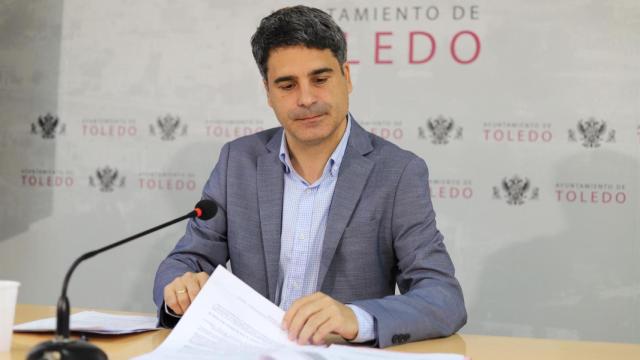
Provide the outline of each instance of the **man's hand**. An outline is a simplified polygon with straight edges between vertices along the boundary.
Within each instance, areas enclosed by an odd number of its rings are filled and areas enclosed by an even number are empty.
[[[177,315],[183,315],[186,311],[210,276],[205,272],[196,273],[188,272],[176,278],[164,288],[164,300],[166,305]]]
[[[320,292],[317,292],[313,294],[296,300],[285,314],[282,325],[283,329],[288,330],[289,339],[296,340],[300,344],[323,344],[325,337],[331,333],[335,333],[348,340],[354,340],[358,334],[358,324],[357,319],[353,311],[347,306]]]

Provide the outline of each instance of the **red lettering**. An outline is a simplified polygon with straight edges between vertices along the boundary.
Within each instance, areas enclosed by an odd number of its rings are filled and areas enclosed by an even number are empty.
[[[379,136],[385,139],[390,139],[399,140],[403,138],[403,130],[400,128],[369,128],[369,131],[374,134]]]
[[[478,57],[480,53],[481,45],[479,37],[473,32],[468,30],[464,30],[457,33],[453,38],[450,44],[450,51],[452,56],[455,61],[461,64],[469,64],[474,62]],[[475,50],[473,55],[469,59],[465,60],[461,59],[458,55],[457,45],[458,43],[458,39],[463,35],[470,35],[475,43]]]
[[[153,179],[139,178],[139,188],[145,188],[149,190],[174,191],[180,191],[185,189],[192,191],[196,189],[196,184],[194,180],[174,179]]]
[[[430,33],[419,31],[410,31],[409,52],[409,64],[423,64],[428,62],[432,59],[435,54],[436,48],[436,43],[434,37]],[[426,57],[422,59],[417,60],[414,56],[414,52],[415,48],[414,46],[415,42],[415,36],[420,35],[425,37],[429,40],[430,44],[430,51]]]
[[[503,131],[498,129],[494,131],[494,139],[497,141],[502,141],[502,140],[504,137],[504,133]]]
[[[465,65],[473,63],[478,59],[481,52],[481,41],[479,37],[474,31],[468,30],[463,30],[453,34],[453,36],[446,39],[449,44],[450,56],[456,63]],[[429,32],[421,30],[412,30],[408,32],[408,54],[407,63],[412,65],[425,64],[433,60],[437,52],[437,41],[436,36]],[[381,64],[386,65],[394,63],[395,35],[393,31],[379,31],[374,33],[373,50],[373,63],[377,65]],[[427,12],[428,16],[438,18],[438,12],[437,7],[430,7]],[[360,64],[361,60],[352,58],[347,60],[347,64]],[[345,32],[345,40],[349,41],[351,37]],[[355,46],[349,46],[351,50]]]
[[[390,45],[383,45],[380,41],[382,36],[389,36],[394,34],[391,32],[376,32],[375,35],[375,64],[393,64],[392,60],[382,60],[380,57],[380,50],[383,49],[390,49],[393,47]]]
[[[614,198],[616,203],[621,204],[625,203],[626,199],[626,193],[622,192],[618,192],[614,195],[608,191],[576,191],[570,190],[565,192],[562,190],[556,190],[556,197],[559,202],[565,201],[570,202],[575,202],[595,204],[610,204]]]
[[[47,175],[49,176],[22,175],[22,185],[34,187],[53,187],[57,188],[65,186],[68,187],[72,187],[74,183],[74,179],[71,177],[55,176]]]
[[[227,127],[218,125],[212,126],[207,124],[206,129],[207,136],[210,136],[224,138],[235,138],[250,135],[261,131],[264,129],[261,127],[252,128],[247,126],[243,127],[236,126],[234,127]]]
[[[498,142],[506,141],[507,142],[549,142],[552,138],[552,133],[549,131],[540,132],[536,130],[512,129],[483,129],[483,138],[486,142],[492,140]]]
[[[472,188],[468,187],[461,188],[454,186],[437,186],[431,188],[431,198],[448,199],[456,199],[460,198],[469,199],[473,196],[473,192]]]
[[[115,125],[95,125],[97,124],[89,125],[83,124],[82,129],[83,136],[95,136],[110,137],[117,136],[115,137],[133,136],[137,136],[137,129],[135,126]]]

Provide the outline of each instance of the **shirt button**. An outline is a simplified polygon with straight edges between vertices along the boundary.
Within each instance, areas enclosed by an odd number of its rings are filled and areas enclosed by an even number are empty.
[[[298,238],[300,240],[304,240],[305,238],[304,234],[300,234]]]

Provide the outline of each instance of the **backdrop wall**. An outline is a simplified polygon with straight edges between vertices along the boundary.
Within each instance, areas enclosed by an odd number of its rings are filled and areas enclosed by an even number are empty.
[[[362,126],[425,158],[430,168],[430,185],[438,222],[457,269],[470,313],[466,333],[632,342],[640,342],[640,202],[640,4],[632,0],[610,2],[572,1],[368,1],[316,1],[308,3],[330,12],[347,34],[354,85],[350,109]],[[84,1],[4,1],[0,2],[0,276],[21,281],[20,303],[55,304],[65,270],[78,255],[186,212],[195,203],[224,142],[278,124],[267,105],[259,74],[250,54],[249,39],[261,18],[271,11],[294,2],[278,1]],[[185,230],[183,223],[80,265],[69,289],[73,305],[153,312],[151,290],[155,268]]]

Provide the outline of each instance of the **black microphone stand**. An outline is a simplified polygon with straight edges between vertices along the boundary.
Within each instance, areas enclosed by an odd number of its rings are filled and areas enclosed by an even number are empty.
[[[84,340],[74,340],[69,338],[70,330],[70,308],[69,301],[67,297],[67,289],[70,278],[76,267],[83,261],[101,253],[158,230],[189,218],[205,216],[202,216],[202,210],[198,207],[204,200],[196,204],[196,209],[185,215],[147,230],[96,250],[85,253],[73,262],[66,275],[63,282],[62,292],[57,304],[57,325],[54,339],[39,344],[30,351],[27,358],[29,360],[48,360],[52,359],[61,360],[73,360],[77,359],[90,360],[106,360],[107,356],[100,348]]]

